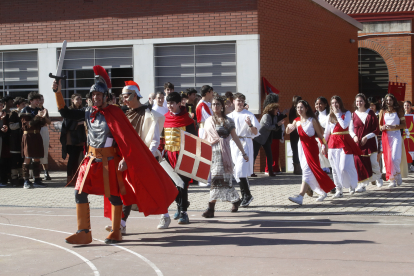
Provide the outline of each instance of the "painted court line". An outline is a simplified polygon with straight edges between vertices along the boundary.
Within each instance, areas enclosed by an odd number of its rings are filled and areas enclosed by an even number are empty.
[[[155,272],[158,276],[163,276],[163,274],[159,268],[147,258],[129,249],[119,245],[113,244],[109,245],[117,247],[134,255],[138,257],[151,267]],[[7,226],[17,227],[33,229],[39,230],[43,230],[60,233],[67,234],[71,235],[72,233],[55,230],[42,228],[33,227],[27,226],[10,224],[0,223],[0,225]],[[93,239],[103,243],[105,241],[97,239]]]
[[[89,266],[92,270],[95,276],[100,276],[100,274],[99,272],[93,263],[81,255],[75,252],[74,251],[58,245],[41,240],[29,237],[17,235],[13,234],[5,233],[0,232],[0,234],[16,237],[23,238],[46,244],[49,245],[54,246],[60,249],[62,249],[78,257],[79,258]]]

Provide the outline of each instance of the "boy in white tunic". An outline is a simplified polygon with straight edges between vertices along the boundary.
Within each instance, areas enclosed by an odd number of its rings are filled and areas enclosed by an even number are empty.
[[[245,161],[242,153],[238,148],[235,142],[232,139],[230,143],[232,159],[234,166],[234,176],[237,182],[240,186],[242,197],[242,202],[240,206],[247,207],[252,202],[253,198],[250,192],[249,185],[247,177],[253,173],[254,158],[253,149],[253,138],[259,135],[260,124],[254,114],[245,109],[244,110],[245,96],[240,93],[235,93],[233,102],[236,110],[226,116],[234,120],[236,129],[236,133],[242,144],[245,154],[249,156],[249,161]]]

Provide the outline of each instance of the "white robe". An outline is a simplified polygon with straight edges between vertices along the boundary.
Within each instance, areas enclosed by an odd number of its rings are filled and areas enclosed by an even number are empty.
[[[326,193],[321,189],[319,184],[308,164],[306,158],[302,145],[300,138],[299,137],[298,147],[298,151],[299,159],[302,171],[302,182],[304,182],[308,184],[313,191],[320,195],[325,195]],[[313,118],[308,118],[304,124],[302,126],[303,131],[310,137],[313,137],[315,134],[315,130],[313,126],[313,121],[312,123]],[[302,124],[299,120],[296,124],[297,127]]]
[[[400,167],[402,159],[402,145],[403,141],[402,139],[400,130],[393,131],[387,131],[388,137],[389,146],[391,150],[391,157],[392,161],[391,174],[389,180],[394,180],[397,175],[401,173]],[[391,125],[395,126],[400,124],[400,120],[396,112],[392,113],[387,113],[387,111],[384,115],[384,121],[386,125]]]
[[[328,168],[331,167],[331,166],[327,157],[321,153],[321,149],[322,145],[320,141],[317,137],[314,138],[317,140],[319,151],[319,159],[321,168],[329,170]],[[318,113],[318,120],[321,126],[325,128],[328,117],[326,113],[326,109],[323,111]]]
[[[212,115],[209,115],[214,113],[213,112],[211,106],[211,102],[207,102],[201,99],[197,105],[197,106],[202,103],[204,103],[209,107],[210,114],[207,112],[203,106],[201,110],[202,112],[202,118],[200,118],[200,122],[203,123]],[[199,128],[198,135],[200,138],[205,139],[205,132],[204,128]]]
[[[346,154],[342,148],[333,148],[335,149],[328,148],[328,158],[330,163],[332,167],[332,171],[334,182],[337,188],[341,190],[344,188],[350,188],[355,189],[358,185],[358,176],[355,165],[354,158],[353,154]],[[345,115],[345,119],[341,119],[342,113],[335,114],[338,122],[343,129],[345,129],[349,127],[351,120],[351,114],[348,110]],[[333,132],[335,125],[328,120],[327,121],[324,136],[325,140],[328,141],[330,136]]]
[[[152,110],[153,110],[161,114],[161,115],[165,115],[168,111],[168,108],[163,106],[159,106],[155,103],[153,106]]]
[[[245,152],[249,156],[249,161],[247,162],[243,159],[242,153],[237,146],[235,142],[232,139],[230,143],[231,150],[232,160],[234,164],[234,176],[237,182],[240,182],[240,178],[244,178],[249,177],[253,174],[254,158],[253,145],[252,139],[260,134],[255,135],[251,132],[251,128],[247,124],[245,121],[247,117],[249,117],[253,126],[259,131],[261,126],[254,114],[244,109],[240,112],[234,111],[226,116],[234,120],[236,133],[239,138]]]

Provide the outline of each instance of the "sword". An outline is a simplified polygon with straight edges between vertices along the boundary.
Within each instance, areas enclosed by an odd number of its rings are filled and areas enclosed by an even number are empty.
[[[56,76],[51,73],[49,75],[50,78],[54,78],[55,79],[58,84],[60,79],[66,79],[66,76],[61,76],[62,72],[64,59],[66,50],[67,41],[65,40],[64,39],[62,46],[60,55],[56,72]],[[56,90],[52,90],[55,92],[57,92],[57,88]]]

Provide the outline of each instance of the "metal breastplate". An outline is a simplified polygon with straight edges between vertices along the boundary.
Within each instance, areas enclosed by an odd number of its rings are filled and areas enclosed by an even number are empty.
[[[88,131],[88,145],[94,148],[102,148],[114,145],[114,141],[111,145],[105,145],[109,137],[113,140],[113,136],[105,119],[104,115],[97,113],[95,119],[93,123],[91,122],[91,118],[90,116],[93,111],[92,108],[87,108],[85,112],[85,120],[87,125]]]
[[[180,150],[181,136],[180,130],[186,131],[186,127],[179,127],[177,128],[164,128],[165,142],[165,150],[167,150],[171,152],[175,152]]]

